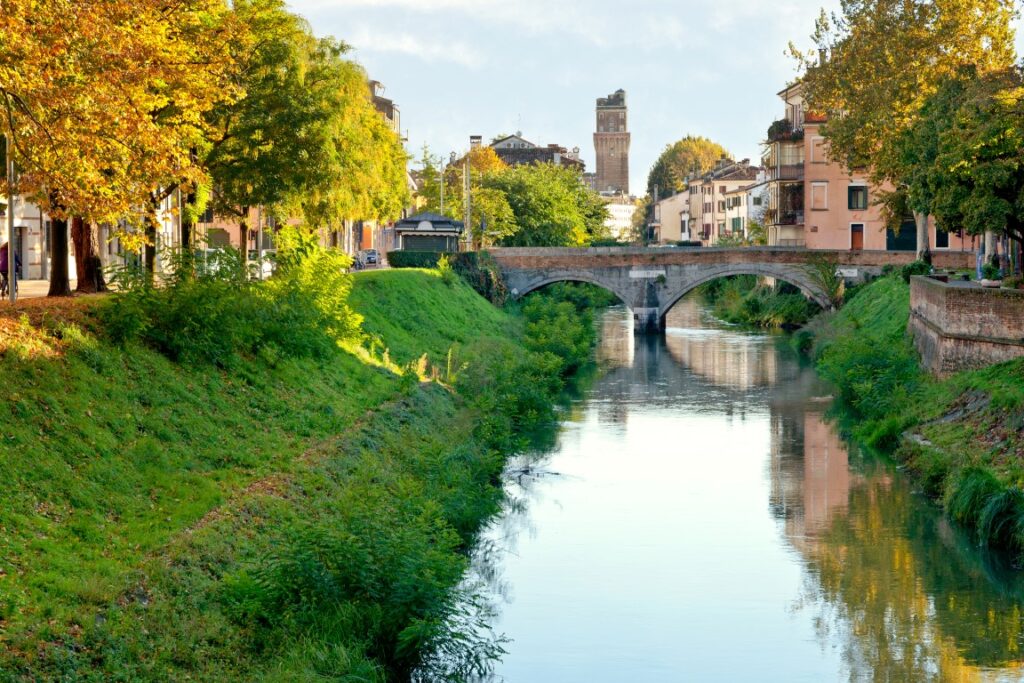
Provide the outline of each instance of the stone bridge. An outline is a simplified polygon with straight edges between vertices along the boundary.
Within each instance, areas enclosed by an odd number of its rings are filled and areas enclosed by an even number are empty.
[[[774,278],[795,285],[809,298],[827,309],[830,305],[827,295],[809,274],[808,264],[815,258],[825,258],[838,264],[841,271],[847,279],[862,279],[866,274],[878,275],[885,265],[898,266],[913,262],[914,252],[867,251],[837,251],[774,247],[752,248],[656,248],[612,247],[608,248],[502,248],[489,251],[500,267],[510,292],[517,298],[550,284],[564,281],[587,282],[611,291],[633,312],[635,332],[663,332],[665,316],[677,301],[699,285],[721,277],[747,274]],[[972,268],[974,261],[973,252],[933,252],[933,264],[940,268]]]

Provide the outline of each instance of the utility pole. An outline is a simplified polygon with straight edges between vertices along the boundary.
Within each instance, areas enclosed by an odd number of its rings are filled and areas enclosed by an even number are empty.
[[[10,303],[14,304],[17,300],[16,275],[16,267],[17,255],[15,251],[14,236],[15,180],[15,173],[13,155],[13,146],[11,136],[6,135],[6,149],[7,173],[9,200],[7,209],[8,261],[8,268],[7,277]]]
[[[465,158],[464,175],[465,216],[465,223],[466,229],[468,250],[472,251],[473,244],[472,237],[471,208],[471,181],[470,177],[471,169],[470,155],[468,152]]]

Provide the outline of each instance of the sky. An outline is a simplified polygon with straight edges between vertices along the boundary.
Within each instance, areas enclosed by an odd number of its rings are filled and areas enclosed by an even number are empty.
[[[649,169],[666,145],[688,134],[706,136],[725,146],[736,159],[758,160],[768,125],[784,114],[777,92],[797,76],[795,60],[785,54],[790,41],[807,50],[818,12],[839,6],[836,0],[293,0],[289,5],[310,22],[316,35],[333,35],[353,46],[353,56],[399,105],[409,153],[418,158],[425,143],[439,156],[467,149],[470,134],[490,138],[519,131],[532,143],[579,147],[589,172],[594,170],[595,100],[620,88],[627,91],[631,138],[630,191],[643,195]]]

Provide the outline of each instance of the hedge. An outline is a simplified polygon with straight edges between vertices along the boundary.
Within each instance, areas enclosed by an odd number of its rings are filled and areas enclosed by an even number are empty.
[[[427,251],[403,251],[390,251],[387,255],[388,264],[393,268],[435,268],[443,252]]]

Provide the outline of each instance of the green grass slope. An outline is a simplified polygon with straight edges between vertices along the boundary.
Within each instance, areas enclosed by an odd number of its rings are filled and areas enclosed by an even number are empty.
[[[498,309],[485,303],[472,289],[457,279],[447,285],[436,270],[403,269],[393,270],[365,271],[356,275],[350,301],[353,307],[366,317],[362,329],[389,349],[391,359],[400,364],[406,364],[426,354],[432,364],[443,364],[452,344],[464,344],[481,336],[506,334],[510,324],[508,316]]]
[[[252,360],[230,372],[173,362],[140,344],[117,348],[96,335],[95,299],[47,308],[40,304],[27,319],[0,308],[0,602],[0,681],[45,680],[381,680],[415,661],[415,649],[438,637],[438,625],[420,620],[462,574],[461,552],[479,522],[498,505],[500,462],[475,433],[477,424],[455,393],[388,369],[365,351],[340,352],[325,360]],[[423,356],[440,363],[452,345],[500,344],[518,324],[460,282],[448,283],[429,271],[363,273],[356,278],[350,304],[365,317],[365,329],[401,363]],[[333,589],[356,598],[346,601],[326,599]]]
[[[833,384],[852,419],[851,431],[862,442],[891,452],[917,476],[927,492],[942,502],[953,518],[976,532],[980,541],[1024,552],[1024,359],[937,380],[922,370],[906,329],[909,318],[909,287],[898,275],[879,279],[859,291],[839,312],[818,319],[796,340],[815,357],[818,368]]]

